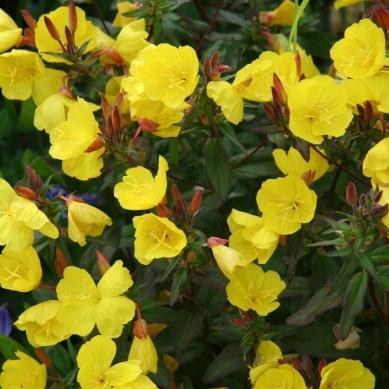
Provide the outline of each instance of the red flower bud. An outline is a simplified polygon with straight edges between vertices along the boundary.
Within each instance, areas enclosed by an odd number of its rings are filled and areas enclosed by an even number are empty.
[[[354,208],[357,205],[358,201],[358,195],[356,187],[354,183],[353,182],[349,182],[346,188],[346,200],[349,205]]]
[[[34,30],[36,26],[36,21],[33,16],[32,16],[28,10],[24,9],[23,9],[19,12],[21,12],[22,16],[28,27],[32,30]]]
[[[373,7],[372,7],[370,11],[371,18],[375,23],[381,27],[386,31],[389,27],[389,12],[388,8],[382,5],[377,5]]]
[[[56,273],[58,276],[58,277],[62,278],[63,276],[64,269],[69,265],[69,263],[63,252],[60,248],[56,247],[55,252],[55,256],[54,265]]]
[[[110,264],[108,260],[105,255],[98,250],[96,250],[95,253],[96,253],[97,263],[99,270],[99,272],[101,276],[105,274],[106,271],[110,268]]]
[[[75,33],[77,28],[77,17],[76,8],[73,0],[70,0],[69,3],[68,7],[69,9],[69,28],[74,40]]]
[[[194,194],[191,201],[190,206],[190,210],[192,214],[193,215],[197,213],[200,208],[202,201],[202,192],[201,190],[197,190]]]
[[[147,323],[146,321],[142,319],[139,319],[135,321],[133,329],[133,335],[137,337],[138,338],[143,338],[148,336],[148,332]]]
[[[52,365],[52,361],[49,355],[39,348],[35,348],[34,350],[37,357],[39,361],[43,364],[48,368],[50,368]]]
[[[221,245],[226,245],[228,242],[228,240],[222,238],[216,237],[209,237],[207,241],[208,247],[210,247],[210,248],[214,246]]]
[[[30,200],[36,200],[38,196],[37,195],[33,190],[27,187],[21,186],[17,186],[19,187],[15,187],[15,191],[18,195]]]

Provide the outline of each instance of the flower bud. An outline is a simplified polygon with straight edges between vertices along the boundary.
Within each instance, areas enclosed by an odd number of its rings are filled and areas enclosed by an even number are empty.
[[[347,186],[346,189],[346,200],[349,205],[354,208],[355,207],[356,207],[358,200],[358,195],[356,187],[354,183],[350,181]]]
[[[37,198],[37,194],[31,189],[27,187],[21,186],[17,186],[19,187],[15,187],[15,191],[18,195],[30,200],[36,200]]]
[[[63,273],[65,268],[69,265],[68,261],[63,252],[60,248],[56,247],[55,251],[55,255],[54,266],[56,273],[59,276],[57,277],[63,278]]]
[[[110,268],[110,264],[108,260],[105,255],[98,250],[96,250],[97,265],[98,265],[100,275],[103,276],[108,269]]]
[[[69,28],[74,40],[75,33],[77,28],[77,17],[76,8],[73,0],[70,0],[69,3],[68,7],[69,9]]]
[[[24,20],[28,27],[32,30],[34,30],[36,26],[36,21],[33,16],[32,16],[28,10],[24,9],[23,9],[20,11]]]
[[[201,190],[197,190],[194,194],[193,196],[189,207],[192,215],[194,215],[197,213],[201,206],[202,200],[202,192]]]
[[[52,365],[52,361],[49,355],[39,348],[35,348],[35,353],[39,361],[43,364],[48,368],[50,368]]]
[[[377,5],[373,7],[372,7],[370,11],[370,15],[372,20],[386,31],[389,27],[389,11],[386,6],[381,5]]]

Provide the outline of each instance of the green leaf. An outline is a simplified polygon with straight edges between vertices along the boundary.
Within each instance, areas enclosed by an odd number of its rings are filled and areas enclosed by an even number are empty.
[[[389,265],[381,265],[376,268],[376,272],[377,276],[380,280],[380,286],[382,286],[385,291],[389,291]]]
[[[343,309],[340,321],[341,327],[341,333],[342,339],[346,338],[350,331],[353,325],[356,318],[363,308],[365,296],[367,288],[369,277],[367,273],[364,271],[355,274],[352,278],[347,287],[345,296]]]
[[[26,133],[30,132],[35,131],[33,124],[34,113],[35,111],[35,106],[34,102],[30,99],[29,100],[23,101],[17,123],[17,129],[21,132]]]
[[[232,343],[227,346],[224,349],[209,366],[204,376],[203,377],[203,381],[207,384],[217,381],[227,376],[232,373],[245,368],[242,352],[241,352],[239,347],[239,343]]]
[[[10,337],[5,336],[1,334],[0,335],[0,352],[6,360],[7,359],[16,359],[15,353],[18,351],[23,351],[21,352],[27,353],[23,346],[21,345]]]
[[[244,152],[246,151],[245,147],[242,145],[237,136],[234,129],[229,123],[225,122],[221,122],[219,127],[224,136],[241,151]]]
[[[231,177],[231,167],[228,154],[224,146],[218,138],[211,138],[208,143],[205,150],[205,165],[208,176],[210,180],[215,191],[223,201],[227,199],[229,192]]]
[[[184,267],[181,267],[174,273],[172,285],[171,287],[170,298],[169,302],[171,306],[173,306],[177,299],[181,291],[187,280],[188,276],[188,269]]]

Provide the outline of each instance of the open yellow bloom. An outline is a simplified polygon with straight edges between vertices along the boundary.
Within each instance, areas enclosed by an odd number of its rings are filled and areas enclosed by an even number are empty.
[[[118,11],[112,23],[113,27],[123,27],[129,23],[135,20],[135,18],[130,16],[124,16],[123,14],[131,12],[136,10],[137,6],[131,2],[127,1],[121,1],[116,4],[116,7]]]
[[[152,208],[158,205],[162,200],[165,195],[167,186],[166,172],[168,169],[167,161],[161,156],[159,156],[158,172],[155,177],[153,177],[151,171],[141,166],[127,169],[125,175],[120,183],[116,184],[114,188],[114,195],[119,201],[122,208],[130,210],[144,210]]]
[[[321,370],[321,378],[320,389],[374,389],[375,385],[375,378],[369,369],[365,368],[360,361],[341,358],[329,364]]]
[[[102,157],[105,151],[105,147],[102,147],[92,152],[85,152],[75,157],[68,159],[62,161],[62,168],[64,173],[71,177],[74,177],[80,180],[84,181],[101,176],[101,171],[104,165],[104,162]]]
[[[277,367],[270,367],[264,370],[257,378],[253,387],[253,389],[272,389],[276,388],[295,389],[307,389],[304,379],[300,373],[293,367],[287,364],[283,364]]]
[[[123,27],[117,37],[116,40],[112,46],[121,57],[127,64],[130,64],[140,51],[150,44],[147,40],[148,34],[145,28],[145,19],[139,19],[128,24]]]
[[[146,374],[149,372],[156,373],[158,366],[158,355],[154,345],[149,335],[140,338],[136,336],[134,336],[130,349],[129,354],[129,360],[137,360],[141,361],[141,365],[142,373]]]
[[[0,8],[0,53],[6,51],[16,45],[20,38],[22,33],[22,29],[18,27],[11,17],[5,12]]]
[[[28,249],[15,251],[5,248],[0,256],[0,286],[5,289],[13,290],[21,292],[28,292],[38,287],[41,281],[42,275],[42,270],[39,258],[36,252],[32,246],[26,248]]]
[[[330,51],[330,55],[337,71],[343,77],[348,77],[356,79],[371,77],[381,69],[385,63],[385,40],[384,31],[369,19],[363,19],[356,23],[346,29],[344,38],[334,44]]]
[[[294,18],[295,12],[297,11],[295,3],[291,0],[284,0],[275,10],[268,12],[269,11],[259,12],[259,19],[261,23],[267,24],[271,26],[278,25],[285,26],[292,25]]]
[[[245,311],[252,309],[260,316],[266,316],[271,312],[277,309],[280,305],[277,299],[279,294],[285,289],[286,285],[281,279],[277,272],[271,271],[265,272],[258,266],[252,263],[244,267],[236,267],[234,274],[234,279],[230,281],[226,288],[227,296],[228,301],[233,305]]]
[[[18,350],[15,354],[19,358],[14,360],[6,360],[2,367],[2,371],[0,375],[0,387],[3,389],[13,389],[17,388],[30,389],[45,389],[46,387],[47,374],[45,365],[39,363],[28,355]]]
[[[103,212],[96,208],[86,203],[78,201],[75,199],[69,199],[67,203],[68,209],[68,234],[70,239],[83,247],[86,243],[86,236],[96,237],[101,235],[106,226],[110,226],[112,222],[111,218]]]
[[[150,264],[153,259],[162,258],[171,258],[177,256],[187,244],[185,233],[181,229],[177,228],[175,224],[166,218],[157,216],[151,213],[140,216],[133,217],[133,224],[135,228],[135,238],[134,245],[135,251],[134,256],[141,264],[146,265]]]
[[[131,64],[130,74],[139,78],[144,87],[144,93],[149,99],[161,101],[170,107],[175,108],[181,106],[185,99],[191,95],[197,85],[198,81],[199,62],[196,53],[193,48],[186,46],[176,48],[169,44],[160,44],[156,46],[149,46],[140,53],[139,61]]]
[[[100,131],[98,124],[93,115],[94,108],[82,98],[78,98],[77,102],[70,105],[68,111],[67,120],[58,125],[50,131],[50,138],[51,146],[49,152],[52,157],[60,160],[64,160],[79,156],[89,148],[96,140]]]
[[[77,362],[79,369],[77,380],[82,389],[122,389],[126,388],[137,389],[157,389],[157,387],[147,376],[143,375],[139,360],[130,360],[112,365],[116,352],[116,345],[108,336],[98,335],[83,344],[80,349],[77,356]]]
[[[286,152],[282,149],[275,149],[272,154],[276,165],[284,175],[292,175],[302,177],[308,172],[310,171],[312,175],[312,181],[315,181],[322,177],[329,169],[329,165],[326,159],[319,154],[314,148],[310,148],[310,157],[308,162],[302,156],[299,151],[292,147]]]
[[[367,0],[335,0],[335,1],[334,5],[335,9],[339,9],[344,7],[348,7],[349,6],[359,4]]]
[[[7,245],[7,248],[14,250],[23,250],[32,245],[34,238],[34,229],[51,238],[56,239],[59,234],[58,229],[52,224],[44,213],[40,211],[34,202],[18,195],[14,190],[4,179],[0,178],[0,193],[1,197],[0,206],[0,245]]]
[[[56,300],[49,300],[33,306],[25,310],[19,317],[15,324],[18,329],[26,332],[27,338],[30,344],[35,347],[55,345],[70,336],[70,334],[65,325],[57,320],[56,316],[58,312],[60,303]]]
[[[62,85],[65,73],[58,70],[45,68],[43,63],[38,54],[30,51],[13,49],[11,52],[4,53],[0,55],[0,85],[3,94],[7,99],[26,100],[31,97],[37,105],[51,95],[57,93]]]
[[[383,139],[371,148],[367,153],[363,162],[363,174],[367,177],[371,177],[373,183],[377,184],[381,186],[389,186],[389,137]]]
[[[381,198],[379,202],[380,205],[387,205],[387,203],[389,207],[389,186],[381,186],[383,187],[379,187],[379,190],[383,192]],[[386,214],[386,216],[385,214],[381,220],[381,223],[384,224],[389,230],[389,213]]]
[[[286,176],[286,177],[274,179],[269,179],[264,182],[257,194],[257,205],[264,215],[262,215],[264,222],[280,234],[286,235],[294,233],[300,229],[302,223],[308,223],[313,219],[316,207],[317,197],[314,191],[310,190],[305,183],[300,177],[292,176]]]
[[[49,13],[40,16],[35,29],[35,42],[38,50],[43,59],[49,62],[67,62],[63,58],[48,54],[49,53],[64,53],[58,42],[53,39],[49,33],[44,20],[45,16],[49,18],[58,31],[60,40],[65,47],[66,45],[65,26],[69,27],[69,10],[67,6],[62,6]],[[79,49],[82,45],[87,44],[85,52],[89,52],[94,48],[96,44],[97,28],[90,22],[86,20],[85,13],[81,8],[76,7],[77,21],[77,27],[74,39],[76,45]]]
[[[266,225],[261,217],[253,215],[233,209],[227,220],[231,235],[229,239],[229,246],[239,252],[246,260],[250,262],[257,258],[260,264],[266,263],[270,258],[277,247],[279,239],[279,234],[267,225]]]
[[[58,298],[60,305],[57,315],[57,319],[68,327],[70,332],[81,336],[85,336],[92,332],[95,325],[101,334],[115,338],[120,336],[123,329],[123,325],[131,321],[134,316],[135,310],[135,305],[133,301],[127,298],[124,294],[133,284],[132,278],[127,268],[123,267],[123,261],[116,261],[104,274],[98,283],[97,286],[90,275],[86,270],[71,266],[66,267],[64,271],[64,277],[58,284],[56,289]]]
[[[303,80],[289,90],[288,99],[288,104],[290,111],[290,118],[289,127],[294,135],[311,143],[316,144],[320,144],[323,140],[325,135],[338,137],[344,134],[353,117],[351,109],[347,104],[348,98],[346,90],[330,77],[325,75],[320,75],[312,78]]]
[[[230,280],[234,278],[234,272],[237,267],[242,266],[247,266],[250,262],[243,257],[238,251],[233,248],[225,246],[221,244],[211,244],[210,247],[216,262],[219,268],[226,277]]]

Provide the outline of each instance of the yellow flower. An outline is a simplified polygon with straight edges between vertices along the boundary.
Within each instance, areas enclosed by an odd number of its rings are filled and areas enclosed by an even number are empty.
[[[56,28],[59,34],[60,40],[65,47],[66,45],[65,26],[69,27],[69,11],[68,7],[62,6],[47,14],[40,16],[35,29],[35,42],[38,50],[43,59],[49,62],[68,62],[64,59],[47,53],[64,53],[59,43],[53,39],[49,33],[43,18],[48,17]],[[76,7],[77,21],[77,28],[75,32],[75,45],[79,48],[83,45],[87,44],[85,52],[91,51],[96,45],[97,28],[90,22],[86,20],[85,13],[81,8]]]
[[[115,103],[119,95],[123,92],[121,88],[122,88],[122,83],[125,78],[124,76],[114,76],[109,79],[105,86],[105,96],[108,102],[113,106]],[[129,101],[125,97],[120,100],[119,106],[119,112],[122,114],[129,114]]]
[[[357,389],[361,388],[366,389],[374,389],[375,385],[375,378],[369,369],[365,368],[360,361],[341,358],[329,364],[321,370],[321,378],[320,389]]]
[[[384,187],[379,187],[379,190],[383,192],[382,195],[381,199],[379,200],[379,204],[382,205],[387,205],[387,203],[389,207],[389,186],[382,186]],[[384,224],[389,230],[389,211],[381,220],[382,224]],[[389,238],[389,233],[388,236]]]
[[[44,213],[38,209],[34,202],[18,195],[13,189],[4,179],[0,178],[0,193],[1,197],[0,206],[0,245],[7,245],[7,248],[14,250],[23,250],[28,248],[32,243],[34,239],[34,229],[53,239],[57,238],[59,234],[58,229],[52,224]]]
[[[291,0],[284,0],[275,10],[268,12],[259,12],[259,19],[261,23],[267,24],[271,26],[278,25],[285,26],[292,25],[296,11],[296,7],[295,3]]]
[[[279,239],[279,234],[265,224],[262,218],[257,216],[253,215],[233,209],[227,220],[231,235],[229,239],[229,246],[237,251],[242,255],[244,259],[250,262],[257,258],[260,264],[266,263],[270,258],[277,247]]]
[[[3,389],[13,389],[17,388],[30,389],[45,389],[46,386],[47,374],[45,365],[37,363],[37,361],[21,351],[17,351],[15,354],[19,358],[14,360],[6,360],[2,367],[2,371],[0,375],[0,387]]]
[[[0,256],[0,286],[5,289],[13,290],[21,292],[28,292],[38,287],[41,281],[42,275],[42,270],[39,258],[36,252],[32,246],[26,248],[28,249],[15,251],[5,248]]]
[[[130,16],[124,16],[123,14],[131,12],[136,10],[137,6],[134,4],[128,1],[121,1],[116,4],[116,7],[118,11],[112,23],[113,27],[123,27],[127,24],[135,20],[135,18]]]
[[[365,1],[366,0],[335,0],[334,6],[336,10],[337,9],[338,9],[352,5],[359,4]]]
[[[68,111],[67,120],[58,125],[50,131],[50,138],[51,146],[49,152],[52,157],[56,159],[64,160],[79,156],[89,148],[96,140],[100,131],[98,124],[93,115],[94,108],[87,102],[81,98],[78,98],[77,102],[70,105]]]
[[[288,104],[290,111],[290,120],[289,125],[290,129],[294,135],[311,143],[316,144],[320,144],[323,140],[325,135],[338,137],[344,134],[353,117],[351,110],[346,103],[348,99],[346,90],[330,77],[325,75],[320,75],[312,78],[303,80],[289,90],[288,99]]]
[[[18,27],[10,16],[0,8],[0,53],[8,50],[17,44],[20,38],[22,33],[22,29]]]
[[[64,277],[58,284],[56,289],[58,298],[60,305],[57,315],[57,319],[68,327],[70,332],[81,336],[85,336],[91,333],[95,325],[101,334],[115,338],[120,336],[123,329],[123,325],[128,323],[134,317],[135,309],[135,305],[133,301],[127,298],[124,294],[133,284],[132,278],[128,270],[124,268],[122,261],[116,261],[104,274],[96,286],[91,276],[86,270],[71,266],[66,267],[64,271]]]
[[[241,122],[243,118],[244,109],[243,104],[243,99],[241,95],[231,84],[226,81],[212,81],[207,84],[207,93],[208,97],[214,100],[217,105],[221,107],[222,112],[228,121],[234,124],[237,124]]]
[[[303,378],[299,372],[293,367],[287,364],[283,364],[278,367],[271,367],[263,371],[256,380],[255,384],[253,389],[272,389],[276,388],[295,389],[308,389]]]
[[[312,172],[310,176],[313,182],[322,177],[329,169],[329,165],[326,159],[319,154],[314,148],[310,148],[310,157],[308,162],[303,158],[299,151],[291,147],[287,153],[282,149],[275,149],[272,154],[276,165],[283,174],[297,176],[303,178],[308,172]]]
[[[330,51],[330,55],[337,71],[343,77],[348,77],[356,79],[371,77],[381,69],[385,63],[385,40],[384,31],[369,19],[363,19],[356,23],[346,29],[345,33],[345,37],[334,44]]]
[[[334,8],[337,10],[344,7],[348,7],[349,6],[363,3],[363,2],[367,0],[335,0],[334,4]]]
[[[286,177],[274,179],[269,179],[264,182],[257,194],[257,205],[264,215],[262,215],[264,222],[280,234],[286,235],[294,233],[300,229],[302,223],[308,223],[313,219],[315,211],[317,199],[315,192],[309,189],[301,177],[291,176]]]
[[[116,345],[108,336],[98,335],[83,344],[80,349],[77,356],[77,363],[79,367],[79,371],[77,377],[77,381],[80,385],[82,389],[107,389],[105,388],[120,389],[128,388],[135,389],[157,389],[157,386],[146,376],[142,374],[139,360],[130,360],[112,365],[116,352]]]
[[[368,151],[363,162],[363,174],[367,177],[371,177],[373,183],[377,184],[381,186],[389,186],[389,137],[388,137],[381,140]]]
[[[161,156],[159,156],[158,172],[154,178],[149,170],[141,166],[128,169],[127,170],[121,182],[115,185],[114,190],[114,195],[119,201],[122,208],[130,210],[144,210],[152,208],[158,205],[162,200],[165,195],[167,186],[166,172],[168,169],[168,165],[165,159]]]
[[[86,236],[96,237],[101,235],[105,227],[112,225],[112,221],[110,217],[98,209],[86,203],[78,201],[74,198],[70,198],[67,203],[68,209],[68,234],[70,239],[83,247],[86,243]]]
[[[238,251],[230,247],[224,246],[223,244],[219,244],[209,243],[211,249],[216,262],[219,268],[226,277],[230,280],[234,278],[234,272],[237,267],[242,266],[246,266],[251,262],[242,257],[242,256]]]
[[[45,68],[43,63],[38,54],[30,51],[13,49],[11,52],[4,53],[0,55],[0,85],[3,94],[7,99],[26,100],[32,96],[35,103],[39,104],[50,95],[57,93],[62,85],[65,73],[58,70]]]
[[[244,267],[236,267],[234,274],[234,279],[229,282],[226,288],[227,298],[230,303],[244,311],[253,310],[260,316],[266,316],[271,312],[277,309],[280,304],[277,300],[278,296],[286,286],[277,273],[273,271],[264,272],[259,266],[252,263]]]
[[[158,368],[158,355],[154,345],[149,335],[140,338],[134,335],[133,341],[130,348],[129,355],[129,360],[137,360],[141,361],[141,365],[142,373],[146,374],[149,372],[156,373]]]
[[[148,46],[139,54],[140,58],[135,63],[131,63],[130,71],[131,75],[138,77],[143,85],[145,94],[149,99],[161,101],[170,107],[175,108],[181,106],[185,99],[191,95],[197,85],[198,81],[199,62],[196,53],[193,48],[186,46],[176,48],[169,44],[160,44],[156,46]]]
[[[103,158],[102,157],[105,151],[105,147],[103,147],[91,152],[85,152],[78,156],[68,159],[62,161],[62,168],[64,173],[71,177],[74,177],[80,180],[84,181],[88,180],[92,178],[99,177],[104,164]]]
[[[133,217],[133,224],[135,228],[135,238],[134,245],[135,251],[134,256],[141,264],[146,265],[150,264],[153,259],[162,258],[171,258],[177,256],[187,244],[185,233],[181,229],[177,228],[175,224],[164,217],[160,217],[150,213],[139,216]]]
[[[30,344],[34,347],[47,346],[54,345],[69,337],[70,334],[64,324],[59,322],[56,317],[60,303],[56,300],[49,300],[33,306],[25,310],[19,317],[15,324],[18,329],[26,332],[27,338]]]
[[[128,24],[123,27],[117,37],[115,42],[112,47],[128,65],[132,62],[132,61],[142,49],[149,45],[149,42],[147,42],[148,33],[145,29],[145,19],[139,19]]]

